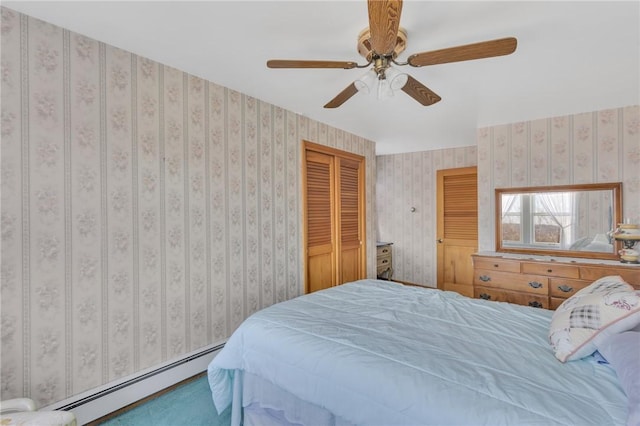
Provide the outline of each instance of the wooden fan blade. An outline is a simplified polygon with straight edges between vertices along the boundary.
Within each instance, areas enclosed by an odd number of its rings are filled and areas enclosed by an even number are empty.
[[[412,77],[408,75],[408,81],[402,88],[403,91],[420,103],[425,106],[428,106],[436,103],[440,101],[441,97],[429,89],[421,83]]]
[[[408,59],[409,64],[416,67],[471,60],[493,57],[511,54],[516,50],[517,44],[516,38],[510,37],[454,47],[411,55]]]
[[[274,60],[267,60],[267,67],[272,68],[330,68],[349,69],[354,68],[358,65],[356,62],[346,61],[332,61],[310,60]]]
[[[398,32],[402,6],[402,0],[368,0],[369,27],[370,35],[370,43],[373,51],[379,55],[392,55],[397,42]]]
[[[352,83],[329,102],[323,108],[335,108],[341,105],[357,93],[358,91],[354,83]]]

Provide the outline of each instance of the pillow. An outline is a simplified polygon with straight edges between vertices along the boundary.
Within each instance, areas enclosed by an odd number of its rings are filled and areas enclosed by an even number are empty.
[[[591,238],[587,237],[582,237],[584,238],[579,239],[572,244],[569,248],[569,250],[575,250],[575,251],[579,250],[591,242]]]
[[[600,341],[596,345],[598,351],[607,361],[615,371],[622,387],[626,394],[628,399],[628,407],[627,426],[640,425],[640,332],[634,331],[627,331],[621,333],[612,335]]]
[[[612,252],[614,247],[610,244],[606,243],[595,242],[591,242],[585,246],[580,249],[582,251],[593,251]]]
[[[587,287],[579,291],[560,305],[553,314],[548,337],[556,358],[563,362],[579,359],[592,354],[596,349],[594,339],[604,339],[610,335],[629,330],[640,323],[640,291],[636,291],[619,276],[609,276],[598,279]]]

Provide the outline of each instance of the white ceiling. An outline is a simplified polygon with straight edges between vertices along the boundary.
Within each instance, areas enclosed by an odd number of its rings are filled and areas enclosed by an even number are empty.
[[[443,101],[426,108],[402,92],[384,102],[359,93],[337,109],[323,109],[325,104],[363,73],[362,69],[298,69],[292,70],[268,69],[265,64],[269,58],[364,61],[356,52],[357,35],[368,25],[366,0],[340,1],[202,1],[126,2],[78,1],[67,2],[3,1],[2,5],[160,62],[314,119],[376,141],[378,155],[474,145],[478,127],[640,104],[640,1],[582,1],[557,2],[486,1],[404,1],[400,25],[408,32],[407,50],[397,59],[404,62],[409,54],[510,36],[518,38],[518,48],[514,54],[502,57],[418,68],[408,66],[401,68],[441,96]]]

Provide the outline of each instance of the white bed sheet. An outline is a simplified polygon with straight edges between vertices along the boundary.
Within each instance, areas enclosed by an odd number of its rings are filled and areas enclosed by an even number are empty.
[[[210,364],[208,373],[214,404],[220,412],[233,401],[233,371],[240,370],[258,376],[302,400],[318,406],[351,423],[364,425],[523,424],[625,424],[627,400],[613,371],[590,358],[563,364],[555,359],[547,341],[551,311],[463,297],[455,293],[405,286],[385,281],[363,280],[303,296],[262,310],[246,320]]]

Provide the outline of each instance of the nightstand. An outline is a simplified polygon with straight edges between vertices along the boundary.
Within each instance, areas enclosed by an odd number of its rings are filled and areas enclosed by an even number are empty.
[[[394,243],[382,242],[377,242],[377,278],[382,279],[391,280],[393,272],[392,255],[391,245]]]

